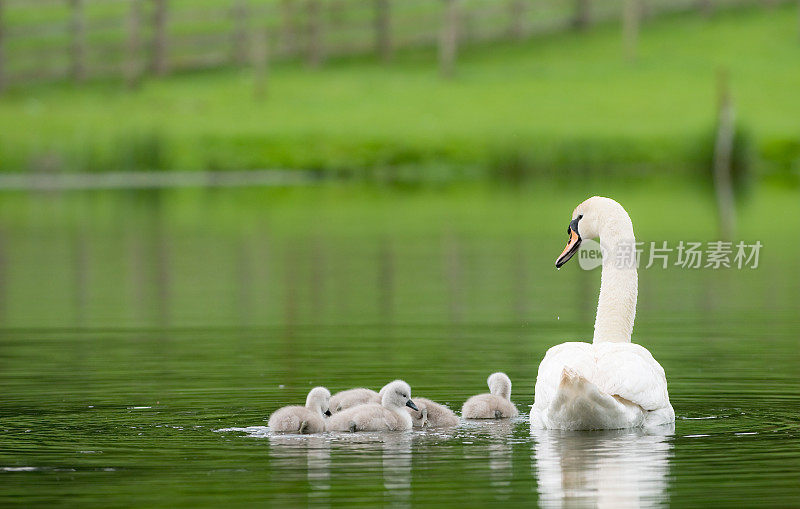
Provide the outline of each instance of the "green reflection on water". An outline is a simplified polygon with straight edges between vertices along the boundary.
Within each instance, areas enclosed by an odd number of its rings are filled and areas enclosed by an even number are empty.
[[[799,201],[789,192],[765,191],[742,213],[740,238],[765,242],[760,268],[752,271],[642,270],[635,340],[648,348],[666,369],[677,425],[660,433],[531,433],[525,416],[510,423],[465,423],[456,430],[383,436],[275,437],[263,430],[268,414],[280,405],[301,402],[309,388],[320,383],[333,391],[360,385],[377,388],[393,378],[405,378],[415,393],[457,407],[470,395],[485,390],[486,374],[503,369],[515,382],[512,397],[524,415],[532,401],[536,367],[549,345],[590,337],[600,273],[552,268],[571,209],[583,197],[553,190],[523,194],[477,191],[406,193],[331,188],[310,190],[240,191],[1,197],[0,254],[2,281],[0,372],[0,499],[3,504],[177,505],[218,504],[480,505],[494,502],[560,504],[733,504],[794,505],[800,496],[796,473],[800,467],[797,297],[800,292],[799,243],[781,232],[797,230]],[[714,237],[710,205],[683,190],[631,190],[624,201],[641,240],[697,240]]]

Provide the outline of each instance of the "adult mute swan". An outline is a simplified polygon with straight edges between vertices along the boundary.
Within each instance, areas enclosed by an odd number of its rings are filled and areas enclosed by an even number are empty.
[[[630,342],[636,309],[638,278],[635,266],[635,238],[630,217],[621,205],[612,199],[594,196],[575,207],[568,229],[569,240],[564,250],[556,260],[556,267],[560,268],[577,252],[582,240],[599,237],[603,252],[600,293],[592,343],[568,342],[549,348],[539,367],[535,389],[535,399],[531,414],[531,427],[579,430],[592,429],[612,429],[659,425],[674,422],[675,416],[669,399],[665,374],[661,366],[644,347]]]

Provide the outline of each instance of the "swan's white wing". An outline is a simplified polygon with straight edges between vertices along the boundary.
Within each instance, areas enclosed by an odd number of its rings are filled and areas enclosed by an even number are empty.
[[[640,406],[647,411],[668,407],[669,403],[665,373],[660,365],[644,347],[631,343],[603,343],[593,344],[581,342],[567,342],[553,347],[548,350],[539,367],[535,389],[535,399],[534,406],[541,409],[548,407],[555,397],[560,383],[563,367],[569,367],[594,384],[604,393],[619,396]]]
[[[597,362],[597,369],[595,378],[590,380],[598,386],[605,393],[619,396],[640,406],[644,409],[650,411],[670,406],[665,374],[663,369],[646,348],[634,343],[600,343],[595,345],[595,350]]]
[[[534,407],[543,409],[548,407],[556,395],[564,367],[569,367],[588,378],[595,370],[595,358],[593,345],[585,342],[567,342],[552,347],[547,351],[539,366],[535,387],[535,396]]]

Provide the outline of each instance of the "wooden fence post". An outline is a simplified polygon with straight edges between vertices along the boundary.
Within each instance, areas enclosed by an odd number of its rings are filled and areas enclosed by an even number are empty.
[[[309,66],[313,68],[318,68],[322,62],[321,33],[321,8],[319,0],[307,0],[307,21],[308,25],[307,48],[307,61]]]
[[[637,50],[641,10],[640,0],[625,0],[623,15],[623,37],[625,57],[630,61],[634,61],[637,56]]]
[[[295,19],[295,4],[294,0],[282,0],[280,6],[281,16],[281,53],[285,56],[295,56],[297,49]]]
[[[697,0],[697,7],[703,15],[707,17],[713,14],[714,7],[711,0]]]
[[[727,71],[721,69],[718,73],[718,120],[714,151],[714,160],[713,177],[718,211],[720,237],[724,240],[732,240],[735,228],[735,208],[732,175],[732,160],[735,138],[735,113],[730,94]]]
[[[234,19],[233,36],[233,56],[235,63],[242,65],[246,64],[248,60],[248,41],[249,37],[248,30],[249,12],[248,0],[233,0],[232,13]]]
[[[376,15],[375,22],[376,50],[381,59],[385,62],[389,61],[392,56],[391,27],[391,11],[390,0],[375,0]]]
[[[575,0],[575,10],[572,24],[574,28],[580,30],[585,29],[591,25],[591,11],[590,0]]]
[[[457,56],[459,32],[460,10],[460,0],[445,0],[445,9],[443,23],[440,36],[439,45],[439,55],[440,71],[443,76],[448,78],[453,76],[455,61]]]
[[[167,0],[154,0],[155,4],[155,8],[153,18],[154,30],[152,67],[152,71],[158,75],[165,75],[168,71],[167,57],[168,51],[167,24]]]
[[[84,4],[83,0],[70,0],[71,10],[71,19],[70,23],[71,39],[71,73],[74,80],[80,82],[86,79],[86,64],[85,60],[86,54],[86,28],[84,12]]]
[[[4,0],[0,0],[0,94],[4,91],[6,87],[5,60],[4,28]]]
[[[509,24],[508,34],[510,38],[518,40],[524,39],[526,35],[525,22],[524,23],[525,5],[524,0],[511,0],[509,6],[510,26]]]
[[[130,0],[130,9],[128,23],[127,58],[125,69],[125,73],[126,85],[130,88],[137,86],[139,82],[141,70],[140,57],[142,4],[140,0]]]
[[[259,24],[256,29],[252,41],[252,48],[251,55],[254,74],[254,94],[257,99],[263,98],[266,94],[268,78],[269,64],[269,50],[267,32],[267,28]]]

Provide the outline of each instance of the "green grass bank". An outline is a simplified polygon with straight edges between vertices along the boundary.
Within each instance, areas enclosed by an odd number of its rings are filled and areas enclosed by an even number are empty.
[[[795,182],[800,171],[800,72],[796,6],[770,10],[744,9],[705,17],[678,15],[644,24],[636,62],[623,59],[619,27],[611,25],[580,33],[565,33],[518,44],[498,44],[462,52],[454,80],[442,80],[438,74],[433,51],[401,52],[389,66],[362,58],[336,61],[316,72],[296,64],[279,64],[271,70],[266,97],[255,99],[252,74],[243,70],[185,74],[160,81],[148,81],[132,92],[113,81],[79,86],[61,84],[12,90],[0,99],[0,170],[7,172],[158,170],[217,170],[263,168],[295,168],[381,180],[413,180],[492,177],[511,180],[556,175],[638,176],[703,174],[709,163],[716,104],[716,72],[728,68],[742,137],[753,150],[746,157],[762,173]]]

